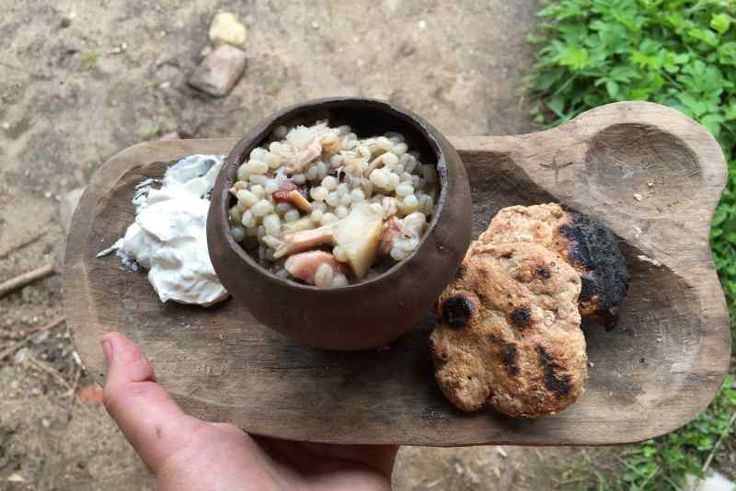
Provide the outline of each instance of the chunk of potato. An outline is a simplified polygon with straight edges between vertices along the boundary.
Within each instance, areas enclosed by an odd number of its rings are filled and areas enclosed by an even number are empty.
[[[374,261],[378,250],[383,222],[382,214],[367,204],[361,204],[355,206],[349,215],[336,223],[333,237],[335,245],[343,247],[347,256],[349,266],[358,279],[362,279]]]

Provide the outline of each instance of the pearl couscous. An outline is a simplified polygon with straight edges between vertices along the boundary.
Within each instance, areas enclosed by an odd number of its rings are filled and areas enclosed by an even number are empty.
[[[310,126],[278,127],[268,144],[252,149],[248,159],[238,168],[236,181],[230,191],[237,201],[229,211],[232,236],[265,267],[282,277],[321,287],[340,287],[376,275],[409,256],[418,246],[434,211],[440,189],[435,163],[420,162],[418,153],[411,151],[401,134],[393,133],[360,139],[349,126],[329,127],[325,121]]]

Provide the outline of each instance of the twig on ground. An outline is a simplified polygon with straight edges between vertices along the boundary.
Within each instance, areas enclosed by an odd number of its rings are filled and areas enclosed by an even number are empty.
[[[0,361],[7,356],[11,355],[31,341],[34,335],[51,330],[63,324],[66,319],[62,316],[44,326],[39,328],[33,328],[23,333],[25,336],[10,346],[0,351]]]
[[[55,319],[47,325],[41,327],[31,328],[22,332],[25,335],[31,335],[39,333],[48,331],[56,328],[62,325],[65,320],[65,316],[60,316]]]
[[[11,246],[0,252],[0,259],[4,259],[15,252],[38,240],[46,234],[47,231],[44,227],[40,232],[21,241]]]
[[[0,284],[0,298],[1,298],[36,281],[49,277],[57,272],[56,267],[53,263],[50,263],[17,276]]]
[[[731,428],[736,420],[736,411],[734,411],[731,417],[727,426],[724,430],[720,435],[714,446],[703,465],[702,470],[704,476],[709,467],[722,441],[725,437],[729,433]]]
[[[74,380],[72,386],[72,388],[69,393],[72,399],[72,402],[71,406],[73,407],[75,397],[78,391],[81,378],[81,369],[76,366]]]
[[[28,360],[30,364],[52,376],[58,383],[70,391],[73,390],[72,386],[65,380],[57,370],[46,363],[32,356],[29,356]]]

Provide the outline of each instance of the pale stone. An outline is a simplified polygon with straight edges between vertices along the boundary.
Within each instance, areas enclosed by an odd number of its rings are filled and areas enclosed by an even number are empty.
[[[226,12],[222,12],[215,15],[210,27],[209,34],[210,41],[215,45],[228,44],[238,47],[244,47],[246,32],[244,25],[239,22],[233,13]]]
[[[188,84],[195,88],[213,96],[218,97],[226,95],[238,81],[244,71],[246,60],[246,55],[244,51],[229,45],[222,45],[205,57],[189,79]]]

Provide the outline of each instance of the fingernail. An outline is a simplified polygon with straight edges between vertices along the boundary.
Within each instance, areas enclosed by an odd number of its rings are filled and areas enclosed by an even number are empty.
[[[102,340],[101,345],[102,345],[102,349],[108,365],[112,362],[113,354],[113,350],[112,343],[108,340]]]

